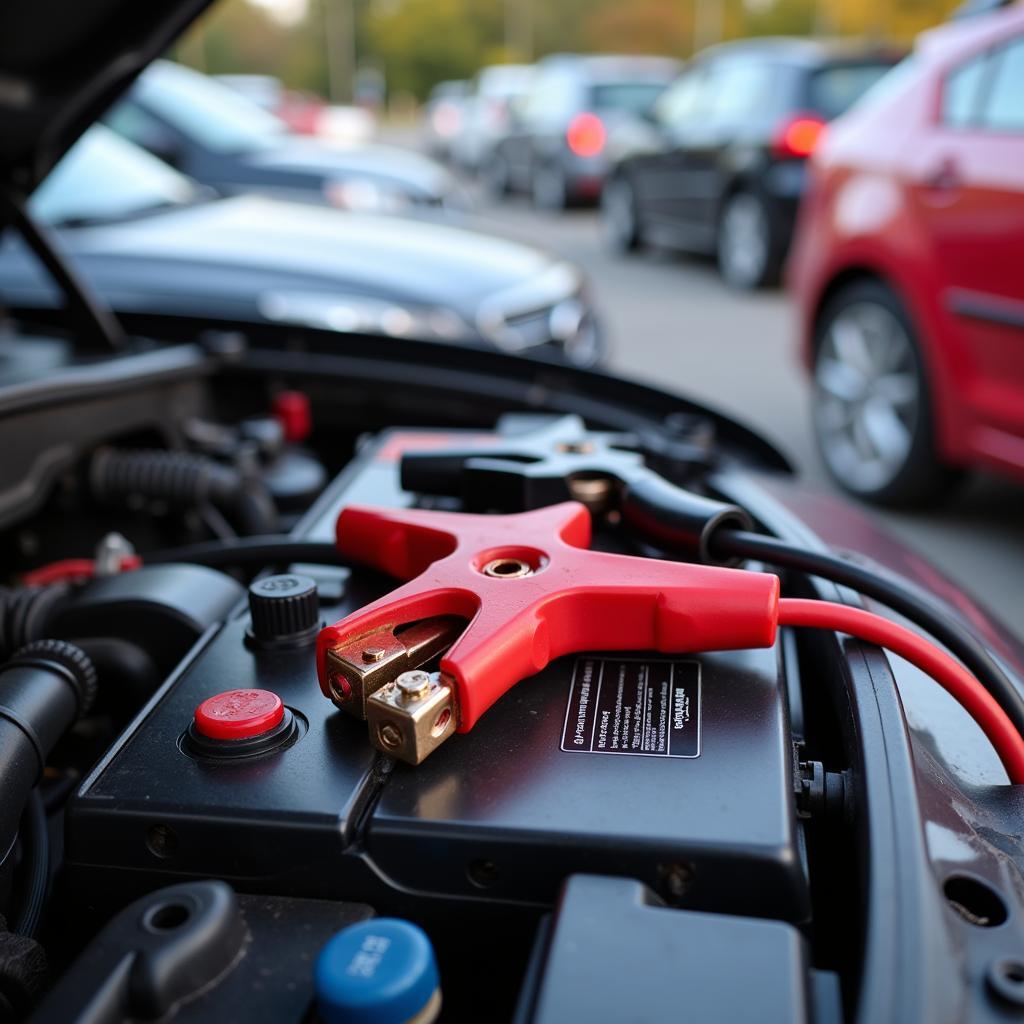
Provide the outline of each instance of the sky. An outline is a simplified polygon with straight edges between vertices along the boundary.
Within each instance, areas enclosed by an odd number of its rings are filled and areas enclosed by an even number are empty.
[[[308,0],[249,0],[256,5],[265,8],[278,20],[283,24],[290,25],[301,21],[307,9]]]

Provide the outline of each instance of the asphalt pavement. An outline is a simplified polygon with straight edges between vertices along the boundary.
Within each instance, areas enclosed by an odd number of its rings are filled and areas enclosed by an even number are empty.
[[[628,256],[613,255],[603,241],[596,212],[584,210],[558,214],[539,213],[519,198],[498,204],[481,203],[475,219],[480,229],[534,244],[575,261],[588,273],[596,306],[610,338],[611,371],[674,391],[716,407],[760,430],[794,461],[806,479],[834,492],[815,450],[809,426],[808,389],[797,360],[793,317],[785,295],[777,290],[744,295],[725,288],[711,263],[657,251]],[[1024,639],[1024,487],[990,476],[972,473],[955,495],[941,506],[910,512],[881,511],[865,506],[867,512],[944,570]]]

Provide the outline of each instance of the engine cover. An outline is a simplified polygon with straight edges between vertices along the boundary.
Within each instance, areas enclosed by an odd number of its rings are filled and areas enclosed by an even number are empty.
[[[356,900],[408,910],[417,899],[438,905],[497,900],[527,908],[552,904],[565,877],[578,872],[627,875],[644,883],[670,903],[703,910],[803,922],[810,910],[793,783],[793,749],[780,649],[688,656],[593,654],[559,660],[503,697],[469,734],[456,736],[419,767],[395,764],[369,746],[365,725],[338,712],[317,685],[313,645],[264,649],[248,641],[249,611],[241,602],[223,626],[204,636],[84,782],[67,811],[67,854],[75,890],[89,892],[91,904],[118,906],[134,893],[188,877],[221,877],[243,891]],[[292,715],[290,739],[271,750],[233,761],[197,755],[187,735],[197,706],[215,694],[238,688],[276,692]],[[367,445],[298,526],[297,535],[330,540],[339,509],[349,503],[404,506],[414,501],[399,485],[396,454],[405,447],[431,445],[437,435],[392,432]],[[322,618],[331,622],[386,592],[390,581],[370,572],[303,565],[294,569],[317,580]],[[598,537],[598,545],[617,551],[612,537]]]

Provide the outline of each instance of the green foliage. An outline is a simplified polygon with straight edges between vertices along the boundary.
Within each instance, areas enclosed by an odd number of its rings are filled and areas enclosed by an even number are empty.
[[[295,25],[283,25],[251,0],[221,0],[177,48],[177,58],[210,72],[248,72],[274,74],[290,86],[327,93],[328,82],[324,3],[355,3],[356,51],[360,65],[375,65],[385,72],[391,94],[407,93],[423,98],[438,81],[470,77],[481,65],[506,60],[530,60],[551,52],[644,52],[686,57],[700,40],[783,34],[863,35],[909,45],[916,33],[945,18],[959,0],[309,0],[305,17]]]
[[[422,97],[438,81],[471,77],[481,64],[483,53],[499,51],[503,38],[503,15],[501,4],[490,0],[397,0],[399,2],[371,4],[365,23],[368,46],[385,72],[391,92],[409,92]]]

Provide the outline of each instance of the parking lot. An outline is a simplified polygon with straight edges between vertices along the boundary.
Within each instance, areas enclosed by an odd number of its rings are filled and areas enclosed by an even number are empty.
[[[482,202],[478,217],[481,228],[544,247],[578,262],[587,271],[611,344],[611,370],[676,390],[735,415],[765,433],[797,464],[805,478],[826,489],[833,489],[817,457],[808,426],[807,392],[796,358],[790,312],[784,295],[774,290],[751,295],[732,292],[722,285],[712,264],[652,251],[633,257],[615,256],[603,244],[598,217],[594,211],[578,210],[561,216],[537,213],[522,199],[496,205]],[[1001,479],[973,477],[948,503],[933,509],[910,512],[868,511],[982,600],[1020,636],[1024,638],[1024,603],[1021,599],[1021,572],[1024,567],[1024,490]]]

